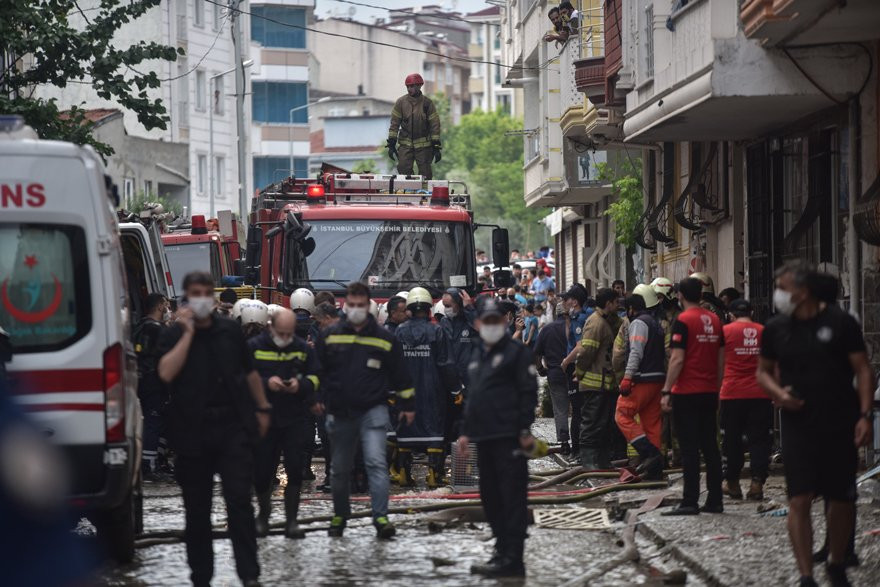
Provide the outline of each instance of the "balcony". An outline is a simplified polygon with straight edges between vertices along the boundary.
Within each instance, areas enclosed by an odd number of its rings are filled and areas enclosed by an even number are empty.
[[[826,43],[877,39],[880,35],[880,11],[875,0],[849,0],[845,3],[838,0],[745,0],[742,4],[740,16],[746,37],[758,40],[768,47],[786,44]]]
[[[575,70],[575,80],[578,91],[584,93],[593,104],[600,105],[605,102],[606,74],[606,60],[605,56],[600,56],[577,60],[574,62]]]

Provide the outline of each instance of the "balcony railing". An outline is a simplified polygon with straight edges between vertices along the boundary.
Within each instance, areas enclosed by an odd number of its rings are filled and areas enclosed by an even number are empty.
[[[578,60],[574,63],[575,69],[575,81],[578,91],[584,93],[593,104],[603,104],[605,101],[605,87],[606,83],[605,70],[606,57],[601,56]]]

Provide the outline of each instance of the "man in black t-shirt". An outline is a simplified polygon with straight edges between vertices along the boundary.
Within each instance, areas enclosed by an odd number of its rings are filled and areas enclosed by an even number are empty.
[[[144,306],[145,314],[135,327],[132,337],[138,364],[138,395],[143,415],[142,477],[144,481],[155,481],[161,478],[157,475],[160,438],[162,432],[163,414],[167,398],[167,390],[158,375],[157,367],[160,356],[158,352],[158,340],[164,328],[162,321],[168,304],[166,298],[158,293],[151,293],[146,298]]]
[[[177,454],[175,472],[182,491],[186,517],[185,540],[193,585],[209,586],[213,573],[213,558],[211,512],[214,473],[220,473],[238,575],[245,586],[257,584],[260,571],[257,559],[256,531],[252,503],[254,428],[258,427],[260,436],[266,436],[271,408],[266,398],[260,376],[253,366],[250,353],[238,323],[214,314],[213,279],[209,273],[193,272],[186,276],[183,283],[186,304],[177,312],[176,323],[161,334],[159,341],[158,375],[170,388],[168,419],[169,435]]]
[[[819,276],[807,263],[798,261],[786,264],[777,271],[774,304],[778,314],[768,322],[763,333],[757,380],[782,411],[782,446],[789,503],[788,529],[803,586],[817,585],[813,576],[811,506],[815,496],[822,496],[828,504],[826,516],[830,548],[827,569],[832,585],[848,585],[844,564],[847,545],[853,527],[856,492],[857,449],[871,441],[872,429],[873,376],[858,322],[837,306],[820,301],[810,286]],[[855,375],[857,388],[852,388]]]

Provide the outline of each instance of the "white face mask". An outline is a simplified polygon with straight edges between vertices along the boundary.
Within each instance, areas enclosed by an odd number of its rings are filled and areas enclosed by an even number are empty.
[[[205,319],[210,315],[214,307],[214,298],[209,296],[205,296],[201,297],[194,297],[188,298],[188,305],[197,319]]]
[[[168,322],[170,321],[172,317],[172,312],[169,310],[167,308],[163,314],[162,319],[163,322]]]
[[[364,307],[352,307],[346,309],[346,314],[347,318],[351,323],[355,325],[359,325],[363,323],[367,320],[368,313],[368,309]]]
[[[450,306],[445,306],[444,309],[444,313],[447,317],[451,319],[457,316],[459,314]]]
[[[270,335],[273,342],[276,346],[280,348],[284,348],[292,342],[292,338],[284,337],[278,335],[274,333]]]
[[[482,340],[488,344],[492,345],[498,342],[504,337],[506,330],[505,324],[494,324],[490,325],[484,324],[479,328],[479,333]]]
[[[788,316],[792,315],[797,305],[792,300],[792,293],[778,288],[774,290],[773,299],[774,306],[777,311]]]

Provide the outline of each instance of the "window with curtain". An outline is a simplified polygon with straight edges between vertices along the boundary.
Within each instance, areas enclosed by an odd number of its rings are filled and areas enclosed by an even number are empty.
[[[304,9],[284,6],[260,5],[254,5],[249,8],[252,14],[251,21],[251,35],[253,41],[265,47],[306,49],[306,31],[301,28],[294,28],[286,25],[292,25],[302,27],[306,27],[306,14]]]
[[[260,123],[289,123],[291,114],[289,110],[307,104],[307,84],[303,82],[256,82],[252,82],[252,103],[253,121]],[[308,107],[292,113],[294,123],[308,123]]]
[[[254,186],[258,191],[273,183],[275,183],[290,175],[290,157],[253,157]],[[308,159],[304,158],[294,158],[293,162],[294,166],[293,172],[296,177],[303,178],[308,176]]]

